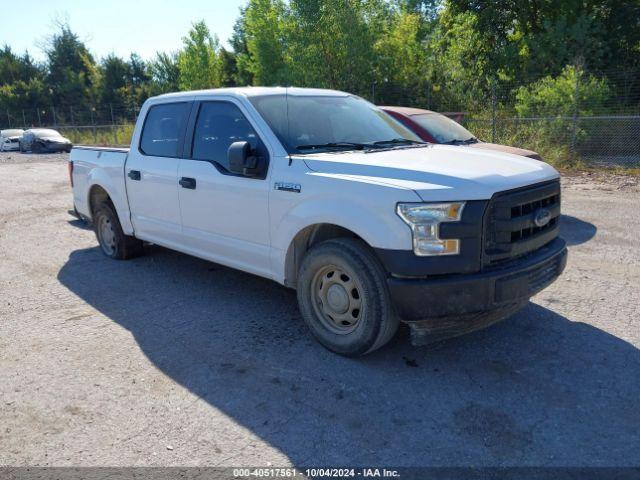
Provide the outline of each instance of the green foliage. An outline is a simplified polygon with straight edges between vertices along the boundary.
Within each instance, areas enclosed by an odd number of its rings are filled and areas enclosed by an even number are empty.
[[[375,45],[375,52],[380,61],[379,67],[382,80],[377,89],[377,96],[385,99],[388,104],[404,103],[404,92],[413,92],[413,104],[429,105],[431,101],[431,68],[427,48],[425,48],[425,22],[421,14],[407,8],[396,15],[388,23],[383,35],[378,39]]]
[[[583,70],[572,66],[566,66],[558,77],[547,76],[530,85],[517,88],[515,109],[520,116],[525,117],[548,115],[561,116],[570,116],[575,113],[585,117],[602,112],[604,106],[610,95],[610,91],[606,81],[585,74]]]
[[[110,55],[102,61],[101,68],[100,97],[100,101],[106,105],[111,105],[117,109],[122,109],[126,102],[125,97],[126,93],[127,79],[129,71],[129,66],[126,61],[114,55]]]
[[[88,123],[133,120],[137,108],[148,96],[179,90],[251,85],[290,85],[341,89],[369,98],[379,104],[398,104],[444,111],[465,111],[467,119],[497,118],[497,141],[539,150],[548,161],[566,160],[570,144],[572,159],[579,153],[579,145],[598,133],[587,123],[573,121],[573,115],[586,116],[604,113],[637,112],[640,107],[640,2],[633,0],[536,1],[532,0],[495,1],[485,0],[247,0],[234,25],[228,48],[222,46],[203,20],[194,24],[174,53],[159,52],[148,63],[135,54],[125,59],[112,55],[96,61],[82,41],[66,24],[59,25],[46,46],[46,60],[39,65],[27,54],[14,53],[8,45],[0,50],[0,118],[22,119],[25,109],[32,117],[24,122],[52,122],[54,107],[58,119]],[[110,134],[83,130],[76,133],[78,139],[111,143]],[[477,120],[472,127],[486,140],[492,135],[492,125]],[[542,116],[546,119],[533,122],[525,118]]]
[[[186,37],[183,37],[183,48],[178,55],[179,78],[178,83],[181,90],[192,90],[214,88],[221,86],[221,62],[218,56],[219,44],[217,37],[211,35],[206,23],[202,20],[193,24],[192,28]]]
[[[295,85],[341,89],[361,94],[369,92],[371,88],[371,78],[375,69],[377,60],[374,48],[378,35],[372,21],[383,7],[382,2],[373,1],[365,2],[354,0],[326,0],[320,1],[292,0],[287,15],[287,52],[290,63],[291,79]]]
[[[99,74],[94,59],[84,44],[75,33],[73,33],[68,25],[62,24],[58,32],[53,35],[46,50],[48,69],[47,82],[51,89],[54,97],[59,105],[71,105],[80,102],[94,103],[97,83]]]
[[[575,161],[579,153],[579,146],[595,133],[591,130],[599,124],[578,122],[578,116],[587,117],[602,112],[611,93],[607,81],[585,74],[584,70],[567,65],[557,77],[547,76],[529,85],[517,88],[515,110],[522,117],[545,117],[541,120],[531,121],[526,119],[517,133],[522,138],[517,142],[538,151],[547,159],[557,164],[566,164],[568,160]],[[576,149],[573,155],[568,154],[572,144]],[[515,142],[512,137],[505,140]]]
[[[246,45],[247,51],[245,55],[239,58],[239,70],[248,71],[253,78],[253,83],[257,85],[275,85],[288,83],[287,67],[285,63],[286,47],[284,36],[286,25],[284,17],[285,6],[281,0],[250,0],[244,12],[243,30],[246,37]]]
[[[60,132],[68,138],[75,144],[90,145],[117,145],[128,146],[130,145],[133,132],[135,125],[131,123],[128,124],[102,127],[88,128],[77,128],[59,127]]]
[[[503,55],[491,66],[496,69],[503,69],[516,76],[526,76],[546,70],[553,75],[559,74],[565,65],[584,61],[588,69],[599,70],[614,68],[637,68],[640,64],[637,47],[640,43],[640,2],[633,0],[540,1],[526,0],[500,1],[478,0],[446,0],[444,9],[455,13],[472,13],[478,18],[477,28],[491,39],[492,46]]]
[[[149,70],[151,78],[151,90],[153,94],[158,94],[171,92],[179,90],[179,84],[180,70],[178,64],[178,53],[169,54],[171,53],[158,52],[155,59],[149,63]]]
[[[230,43],[233,51],[235,63],[235,70],[233,74],[235,78],[235,84],[241,86],[253,85],[253,75],[251,69],[252,59],[248,47],[245,23],[246,13],[246,8],[240,9],[240,15],[234,23],[232,35],[230,39]]]
[[[450,10],[445,9],[442,13],[440,19],[429,40],[429,57],[433,64],[431,77],[434,91],[434,104],[469,111],[479,111],[489,96],[491,78],[498,74],[491,66],[495,61],[495,52],[491,36],[480,28],[477,15],[469,12],[455,14]]]
[[[42,79],[44,76],[44,70],[35,64],[27,52],[20,56],[13,52],[10,46],[6,45],[0,51],[0,85],[6,85],[20,81],[27,83],[33,79]]]

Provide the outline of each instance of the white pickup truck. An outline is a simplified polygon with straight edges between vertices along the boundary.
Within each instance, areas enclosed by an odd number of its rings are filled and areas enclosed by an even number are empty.
[[[560,188],[558,171],[543,162],[513,155],[463,147],[427,144],[372,104],[356,96],[336,91],[310,89],[249,87],[168,94],[148,99],[142,107],[129,149],[74,147],[69,164],[75,206],[80,215],[93,223],[102,252],[113,259],[127,259],[142,253],[145,241],[262,276],[296,289],[301,316],[319,342],[336,353],[355,357],[372,351],[390,341],[401,321],[410,324],[413,344],[423,344],[481,328],[511,315],[560,275],[568,258],[565,243],[559,236]]]

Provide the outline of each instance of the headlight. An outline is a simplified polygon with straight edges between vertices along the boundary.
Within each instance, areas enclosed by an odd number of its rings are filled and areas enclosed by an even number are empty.
[[[418,256],[452,255],[459,253],[460,243],[458,239],[439,239],[439,228],[441,223],[460,221],[465,202],[431,204],[427,203],[406,203],[397,205],[397,213],[410,227],[412,231],[414,253]]]

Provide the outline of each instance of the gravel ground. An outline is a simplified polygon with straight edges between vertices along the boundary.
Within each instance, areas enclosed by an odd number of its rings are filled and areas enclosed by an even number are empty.
[[[264,466],[308,465],[481,466],[623,466],[640,465],[640,244],[639,186],[636,178],[601,175],[568,175],[564,180],[563,235],[571,246],[566,274],[514,317],[489,329],[427,348],[412,348],[404,330],[385,348],[358,361],[330,354],[309,337],[298,314],[294,293],[272,282],[157,247],[141,258],[127,262],[110,261],[99,252],[92,231],[66,213],[72,207],[64,155],[24,155],[3,153],[0,162],[0,465],[109,466],[183,465]]]

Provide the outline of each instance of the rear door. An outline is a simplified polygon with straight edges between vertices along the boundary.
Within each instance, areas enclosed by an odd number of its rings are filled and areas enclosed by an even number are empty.
[[[178,176],[182,184],[179,194],[184,240],[187,247],[194,255],[264,276],[271,275],[269,256],[270,245],[268,201],[269,187],[267,178],[251,178],[231,173],[228,168],[227,151],[232,142],[248,141],[257,155],[265,157],[268,164],[269,152],[257,132],[242,104],[233,98],[196,102],[185,147],[185,157],[181,162]]]
[[[177,101],[172,103],[161,103],[150,106],[147,111],[138,144],[132,146],[125,168],[125,178],[132,223],[137,237],[165,246],[179,248],[182,243],[181,220],[178,196],[178,171],[186,127],[192,105],[192,101]]]

